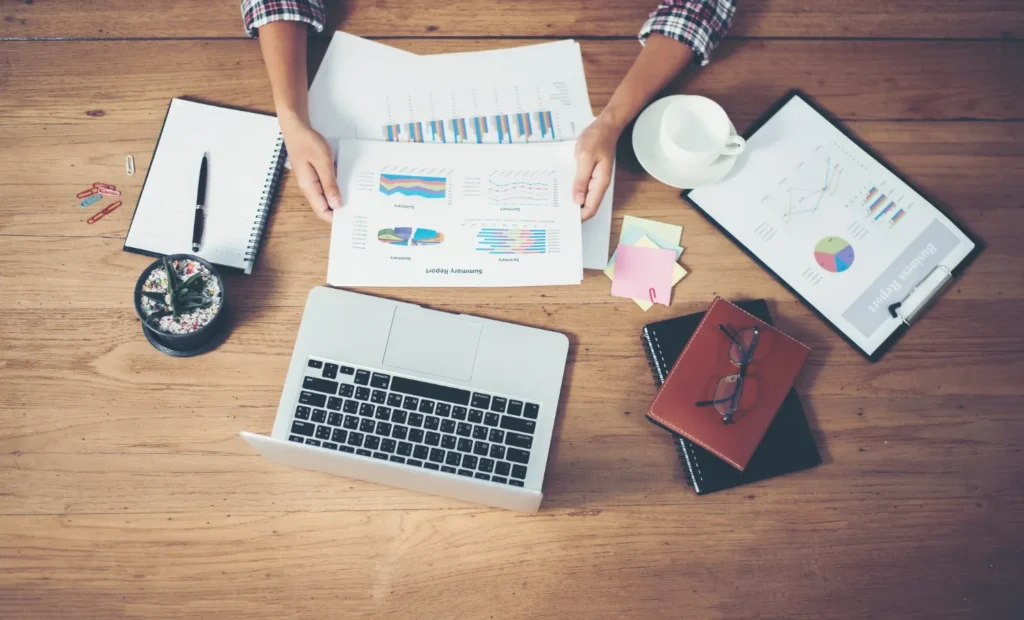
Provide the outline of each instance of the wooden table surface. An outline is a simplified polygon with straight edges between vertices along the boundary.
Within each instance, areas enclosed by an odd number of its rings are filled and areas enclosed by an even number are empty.
[[[325,280],[329,229],[312,215],[288,175],[255,274],[229,278],[229,301],[237,310],[229,340],[212,354],[186,360],[163,357],[145,342],[130,297],[137,274],[149,260],[120,250],[169,98],[181,95],[271,112],[270,92],[256,42],[244,37],[236,1],[0,0],[0,618],[741,618],[1020,618],[1024,613],[1024,397],[1024,268],[1024,10],[1019,0],[741,0],[734,29],[709,68],[689,74],[669,89],[705,94],[722,102],[741,130],[775,99],[794,86],[806,90],[987,243],[987,250],[883,361],[870,365],[678,197],[642,172],[623,139],[615,200],[614,236],[625,213],[684,225],[684,263],[692,272],[676,289],[672,305],[643,313],[627,300],[611,298],[606,277],[590,272],[581,286],[519,289],[375,290],[374,294],[566,332],[572,344],[540,514],[523,515],[281,466],[257,456],[237,437],[240,429],[269,432],[307,291]],[[797,383],[825,463],[817,469],[699,498],[686,487],[670,439],[642,418],[655,390],[637,337],[644,323],[704,309],[714,296],[768,299],[778,324],[815,351]],[[426,0],[414,2],[357,0],[333,9],[332,24],[419,53],[497,48],[568,36],[581,39],[594,110],[600,110],[639,49],[633,38],[651,3],[565,0]],[[73,195],[96,180],[122,187],[126,205],[91,227]],[[312,42],[311,76],[329,40],[325,34]],[[123,159],[134,153],[140,174],[125,176]]]

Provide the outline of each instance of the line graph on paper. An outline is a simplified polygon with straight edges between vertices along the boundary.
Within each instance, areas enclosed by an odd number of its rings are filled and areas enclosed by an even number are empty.
[[[495,207],[552,207],[556,205],[558,188],[556,176],[553,170],[541,171],[519,170],[521,171],[498,171],[490,175],[486,183],[488,204]]]
[[[798,186],[792,186],[787,189],[787,206],[781,217],[782,223],[788,223],[796,216],[815,213],[820,209],[825,198],[835,196],[840,186],[843,170],[839,163],[834,163],[832,157],[825,157],[824,166],[819,162],[803,162],[797,167],[795,174],[805,174],[812,175],[816,172],[812,168],[818,167],[818,184],[810,187]],[[806,171],[802,170],[806,166]]]

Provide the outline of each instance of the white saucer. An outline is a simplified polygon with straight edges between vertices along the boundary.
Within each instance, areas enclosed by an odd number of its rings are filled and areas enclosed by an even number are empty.
[[[662,116],[665,110],[675,99],[686,95],[672,95],[654,102],[641,113],[634,125],[632,139],[634,151],[641,166],[657,180],[669,186],[681,189],[691,189],[716,183],[725,177],[732,169],[740,155],[732,156],[721,156],[709,165],[697,167],[682,167],[670,161],[661,149],[659,135]],[[732,132],[737,133],[733,125]]]

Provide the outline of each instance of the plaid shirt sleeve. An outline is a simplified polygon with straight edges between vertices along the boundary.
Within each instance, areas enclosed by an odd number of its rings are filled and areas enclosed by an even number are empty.
[[[283,20],[304,22],[317,32],[322,32],[326,18],[323,0],[241,0],[241,7],[245,28],[250,37],[258,37],[258,29],[263,26],[275,21]]]
[[[657,33],[677,40],[692,48],[696,59],[702,66],[708,64],[711,54],[724,37],[731,23],[735,10],[735,0],[662,0],[658,7],[644,24],[639,35],[641,42],[645,42],[650,35]]]

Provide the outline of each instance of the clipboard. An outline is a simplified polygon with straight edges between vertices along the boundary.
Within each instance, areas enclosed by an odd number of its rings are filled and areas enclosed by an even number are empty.
[[[682,197],[871,363],[880,360],[945,289],[981,252],[985,244],[961,224],[955,221],[807,95],[795,89],[781,98],[744,133],[748,146],[731,173],[717,185],[683,191]],[[900,249],[905,244],[909,259]]]

